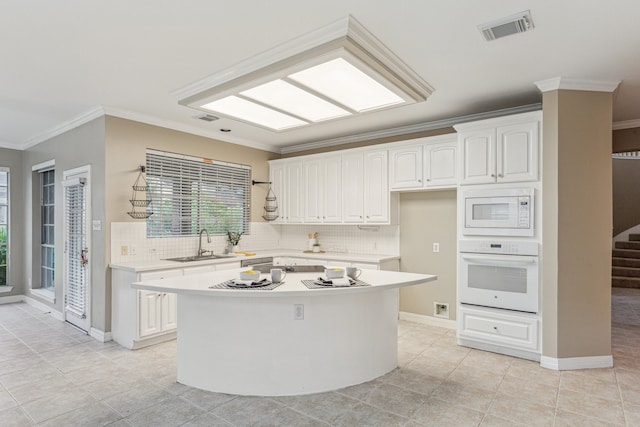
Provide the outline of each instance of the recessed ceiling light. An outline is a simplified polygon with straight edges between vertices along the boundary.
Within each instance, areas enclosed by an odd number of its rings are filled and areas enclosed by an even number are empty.
[[[173,92],[180,104],[242,121],[276,131],[284,131],[330,120],[348,117],[371,111],[425,101],[434,89],[403,62],[352,17],[348,16],[342,20],[247,60],[184,88]]]

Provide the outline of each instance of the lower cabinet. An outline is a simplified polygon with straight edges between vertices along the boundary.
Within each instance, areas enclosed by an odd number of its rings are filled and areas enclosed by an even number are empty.
[[[137,349],[176,338],[177,325],[177,294],[133,289],[130,284],[135,282],[199,274],[220,270],[240,268],[240,261],[217,264],[137,273],[118,269],[112,269],[112,332],[113,340],[125,347],[131,349]]]
[[[160,333],[164,333],[175,330],[177,326],[177,294],[138,290],[139,306],[139,329],[138,338],[145,338]]]
[[[492,351],[533,359],[539,359],[540,349],[540,335],[539,328],[540,320],[538,316],[534,314],[514,312],[496,309],[458,305],[458,340],[460,344]]]

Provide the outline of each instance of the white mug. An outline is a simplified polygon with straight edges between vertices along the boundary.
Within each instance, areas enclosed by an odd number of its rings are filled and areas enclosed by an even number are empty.
[[[286,276],[286,272],[282,269],[272,269],[270,270],[272,282],[275,283],[280,283]]]
[[[347,276],[354,280],[358,278],[361,274],[362,271],[356,267],[346,267],[346,272]]]

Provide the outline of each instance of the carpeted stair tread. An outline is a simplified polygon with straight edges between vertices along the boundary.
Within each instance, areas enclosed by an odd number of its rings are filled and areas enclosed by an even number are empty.
[[[630,277],[612,276],[612,287],[633,288],[640,288],[640,277]]]
[[[626,249],[613,249],[612,254],[613,257],[630,258],[640,258],[640,250]]]
[[[640,250],[640,241],[619,241],[615,243],[615,248],[618,249],[627,249]]]
[[[613,266],[612,269],[612,276],[625,277],[640,277],[640,268],[627,267]]]
[[[640,258],[635,258],[615,257],[616,256],[612,257],[612,266],[617,267],[625,267],[640,268]]]

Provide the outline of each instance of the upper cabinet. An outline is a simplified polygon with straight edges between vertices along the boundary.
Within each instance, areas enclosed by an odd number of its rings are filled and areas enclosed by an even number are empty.
[[[401,146],[389,149],[389,186],[391,190],[425,189],[432,187],[455,187],[458,181],[457,170],[457,155],[458,143],[456,134],[425,138],[408,141],[406,146]]]
[[[279,217],[273,222],[278,223],[298,223],[302,222],[303,214],[303,162],[297,158],[290,161],[282,162],[270,162],[270,179],[273,191],[277,199]]]
[[[460,184],[483,184],[534,181],[538,180],[539,136],[541,119],[541,111],[469,123],[454,126],[457,131],[461,152],[460,167],[462,174]]]
[[[388,183],[388,157],[387,150],[351,150],[341,154],[336,153],[313,155],[296,158],[270,161],[270,178],[272,182],[272,188],[278,200],[280,216],[275,222],[296,224],[303,223],[315,224],[328,223],[379,224],[390,223],[390,197]]]

